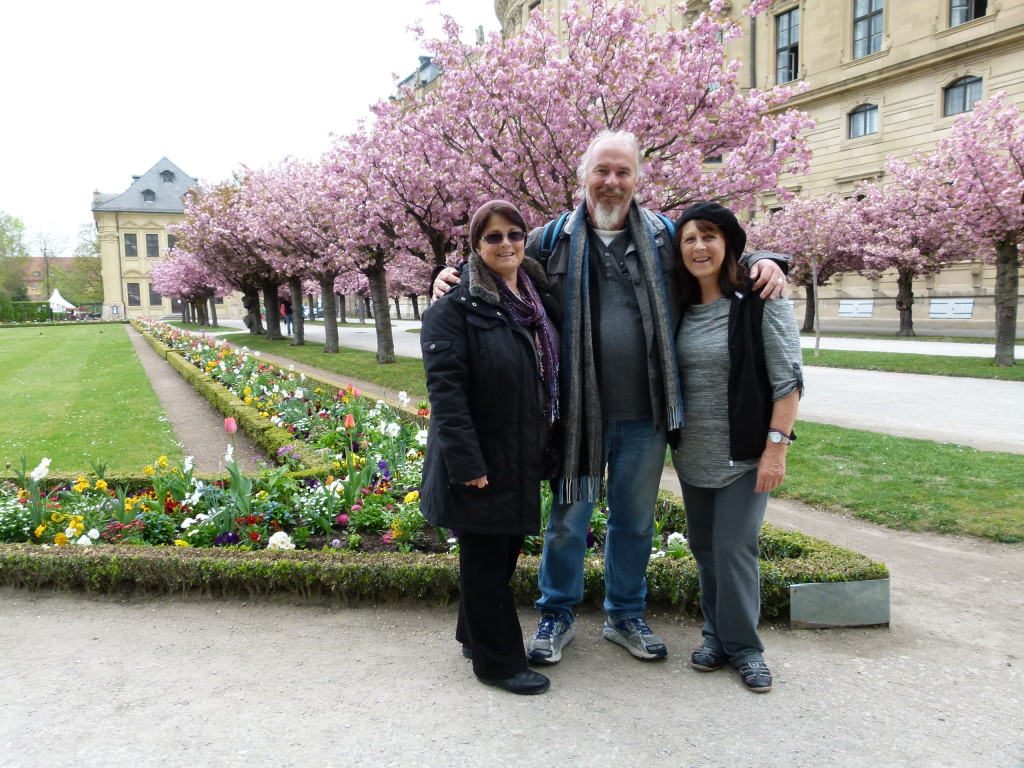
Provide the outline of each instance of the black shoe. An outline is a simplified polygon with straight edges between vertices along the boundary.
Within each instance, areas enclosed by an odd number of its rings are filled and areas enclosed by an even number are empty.
[[[467,659],[472,660],[473,656],[472,651],[468,645],[463,644],[461,647],[462,656]]]
[[[773,679],[767,664],[763,661],[751,661],[743,664],[738,667],[739,674],[743,682],[749,690],[760,693],[771,691]]]
[[[491,680],[483,678],[477,678],[484,684],[497,687],[514,694],[531,695],[544,693],[550,687],[550,680],[545,676],[532,670],[527,669],[511,677],[501,680]]]
[[[717,670],[723,666],[725,660],[722,651],[705,644],[693,652],[691,659],[691,666],[699,671],[709,672]]]

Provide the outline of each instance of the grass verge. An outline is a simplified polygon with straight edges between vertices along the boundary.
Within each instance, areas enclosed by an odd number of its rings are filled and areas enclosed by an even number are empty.
[[[122,325],[96,324],[0,330],[4,364],[0,368],[0,390],[4,398],[3,417],[0,421],[0,464],[21,465],[21,455],[25,455],[31,468],[43,457],[50,458],[55,470],[86,472],[89,460],[106,463],[111,471],[136,470],[163,454],[176,463],[183,458],[169,423]]]
[[[893,528],[974,535],[1005,542],[1024,542],[1024,455],[981,451],[966,447],[805,422],[796,427],[801,439],[787,455],[787,479],[776,495],[843,512]]]
[[[805,366],[816,366],[890,372],[992,379],[1011,381],[1024,381],[1024,363],[1018,361],[1014,367],[997,368],[991,358],[950,356],[904,353],[887,353],[862,351],[820,350],[816,357],[812,349],[804,349],[803,359]]]

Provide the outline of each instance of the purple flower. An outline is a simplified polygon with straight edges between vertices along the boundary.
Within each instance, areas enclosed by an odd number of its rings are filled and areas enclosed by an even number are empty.
[[[592,528],[588,530],[586,537],[586,546],[589,548],[593,547],[596,541],[596,537],[594,535]]]
[[[239,543],[240,538],[237,533],[228,531],[220,534],[212,541],[213,546],[228,546]]]

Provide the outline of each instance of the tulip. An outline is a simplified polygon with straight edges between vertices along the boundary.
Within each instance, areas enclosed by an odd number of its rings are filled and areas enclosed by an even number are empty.
[[[232,417],[227,417],[224,421],[224,427],[226,432],[230,434],[236,433],[238,429],[237,421]]]
[[[344,425],[346,429],[354,429],[356,425],[353,417],[351,413],[347,414],[344,421]]]

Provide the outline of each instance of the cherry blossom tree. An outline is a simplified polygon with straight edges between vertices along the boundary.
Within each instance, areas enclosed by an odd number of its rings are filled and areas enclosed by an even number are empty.
[[[214,300],[230,294],[232,288],[199,257],[178,246],[171,253],[152,267],[150,277],[154,287],[161,295],[181,300],[191,307],[195,322],[216,327],[218,324]]]
[[[822,198],[804,198],[790,201],[786,207],[769,215],[765,221],[748,226],[748,240],[751,247],[765,249],[793,255],[788,275],[790,282],[806,289],[805,317],[802,331],[817,331],[816,355],[820,338],[817,288],[827,283],[837,272],[852,271],[862,268],[862,263],[858,240],[859,231],[855,211],[856,199],[845,200],[833,195]]]
[[[535,11],[523,32],[505,41],[496,34],[480,46],[463,44],[455,21],[447,19],[445,39],[437,43],[437,60],[445,74],[439,87],[413,100],[412,114],[426,107],[430,118],[416,121],[417,147],[431,159],[453,153],[462,162],[458,183],[478,200],[502,196],[547,218],[572,207],[578,192],[577,166],[588,141],[602,129],[626,129],[636,133],[644,153],[647,179],[640,192],[652,207],[669,212],[697,199],[727,200],[736,207],[751,206],[759,194],[778,188],[780,173],[806,171],[809,154],[802,133],[814,124],[804,112],[782,110],[785,101],[805,86],[745,90],[739,81],[740,63],[726,59],[724,45],[742,35],[741,24],[722,15],[723,0],[713,0],[688,28],[658,30],[639,2],[592,0],[586,5],[571,1],[562,16],[565,31],[561,38],[543,14]],[[750,16],[764,11],[771,2],[759,0],[743,11]]]
[[[999,93],[986,103],[977,105],[974,111],[958,117],[949,135],[940,141],[932,153],[914,153],[922,172],[912,177],[914,170],[910,163],[893,163],[891,170],[899,181],[929,197],[946,197],[958,211],[968,229],[979,244],[993,249],[996,269],[995,300],[996,340],[995,364],[1000,367],[1013,366],[1021,260],[1021,248],[1024,243],[1024,116],[1005,94]]]
[[[935,274],[953,261],[968,258],[971,240],[959,232],[960,212],[952,206],[948,195],[936,196],[934,185],[922,183],[923,168],[902,170],[900,182],[885,185],[864,183],[858,190],[859,202],[853,206],[856,231],[855,239],[862,246],[864,267],[873,276],[889,268],[897,272],[897,289],[896,306],[901,320],[897,336],[914,336],[912,307],[914,303],[913,280],[916,276]]]

